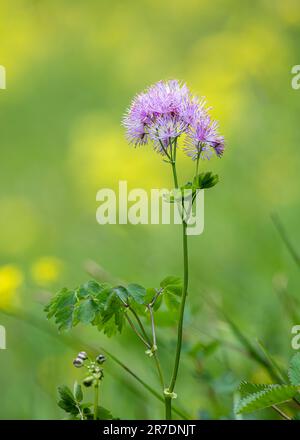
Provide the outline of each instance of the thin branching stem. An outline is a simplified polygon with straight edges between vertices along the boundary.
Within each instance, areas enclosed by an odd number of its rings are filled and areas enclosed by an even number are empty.
[[[138,337],[145,345],[149,350],[151,347],[141,334],[139,332],[136,328],[132,321],[128,315],[129,314],[125,314],[125,316],[129,324],[134,332]]]
[[[84,345],[88,351],[93,352],[96,356],[99,352],[99,349],[109,357],[114,362],[125,371],[137,382],[145,389],[157,399],[164,403],[164,398],[152,387],[127,366],[126,364],[104,347],[97,345],[97,347],[88,344],[79,338],[74,336],[70,337],[66,335],[59,334],[51,328],[51,326],[31,313],[17,310],[18,309],[10,310],[11,311],[1,310],[1,313],[9,317],[25,323],[34,328],[53,338],[60,343],[72,350],[78,350]],[[191,419],[191,416],[182,411],[178,407],[173,407],[173,411],[180,417],[185,420]]]
[[[150,340],[140,319],[135,310],[130,307],[129,308],[130,310],[133,314],[136,319],[148,345],[147,344],[148,349],[152,349],[153,355],[154,360],[157,368],[158,375],[162,389],[163,393],[165,388],[165,384],[162,370],[157,352],[156,338],[155,333],[155,329],[153,316],[154,315],[150,314],[151,318],[151,324],[153,336],[153,342],[152,344]],[[164,398],[165,406],[166,404],[166,399]],[[150,309],[152,310],[151,306]]]
[[[291,418],[283,411],[276,405],[272,405],[272,408],[282,417],[287,420],[291,420]]]
[[[141,321],[138,315],[135,310],[131,307],[129,305],[129,309],[134,316],[140,328],[143,335],[149,346],[151,346],[151,342],[149,338]]]
[[[147,307],[149,311],[151,323],[152,334],[153,340],[153,348],[157,349],[155,348],[157,347],[156,340],[156,336],[155,327],[153,311],[152,307],[149,304]]]

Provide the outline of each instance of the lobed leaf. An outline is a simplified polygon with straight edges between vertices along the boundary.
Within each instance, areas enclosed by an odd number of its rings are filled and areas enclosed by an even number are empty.
[[[79,412],[76,401],[74,398],[72,391],[65,385],[58,387],[58,391],[60,398],[59,402],[58,400],[58,405],[65,411],[70,414],[71,414],[75,417]]]

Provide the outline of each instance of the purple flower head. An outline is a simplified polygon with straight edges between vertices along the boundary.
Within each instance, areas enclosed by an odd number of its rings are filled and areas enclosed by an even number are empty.
[[[188,156],[192,157],[193,161],[199,158],[204,159],[210,159],[214,151],[218,157],[222,156],[224,149],[224,138],[218,134],[218,122],[211,120],[210,116],[207,114],[202,117],[194,124],[189,126],[187,136],[185,142],[185,150]]]
[[[172,148],[176,148],[177,142],[173,141],[185,133],[187,137],[185,149],[188,155],[195,159],[199,153],[202,158],[210,157],[212,148],[218,156],[222,155],[224,148],[224,139],[217,132],[217,123],[211,121],[208,114],[208,110],[205,106],[205,101],[193,96],[186,85],[176,80],[170,80],[168,81],[161,81],[151,86],[144,92],[135,97],[129,109],[125,115],[122,123],[126,130],[126,136],[129,142],[135,146],[148,144],[149,140],[152,141],[155,150],[164,155],[169,155]]]
[[[157,151],[163,154],[169,149],[171,141],[179,136],[187,130],[188,124],[184,122],[181,118],[168,114],[157,116],[154,123],[148,127],[149,138],[153,141],[154,147]]]

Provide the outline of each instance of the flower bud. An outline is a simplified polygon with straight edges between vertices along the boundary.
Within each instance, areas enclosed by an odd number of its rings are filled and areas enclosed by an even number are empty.
[[[94,377],[93,376],[89,376],[87,377],[83,380],[83,382],[84,386],[89,387],[91,386],[94,380]]]
[[[104,355],[100,354],[96,357],[96,362],[101,365],[102,364],[106,361],[106,357]]]
[[[84,360],[86,360],[88,357],[86,352],[82,351],[77,355],[77,358]]]
[[[77,368],[79,368],[83,366],[83,360],[77,357],[73,362],[73,365]]]

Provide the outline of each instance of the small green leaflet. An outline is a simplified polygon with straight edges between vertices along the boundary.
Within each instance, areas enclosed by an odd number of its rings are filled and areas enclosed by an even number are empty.
[[[127,291],[130,297],[131,296],[137,303],[142,304],[146,303],[144,302],[146,295],[146,289],[143,287],[137,284],[129,284],[127,287]]]
[[[79,385],[77,381],[74,383],[74,387],[73,392],[75,398],[77,402],[81,402],[83,399],[83,394],[82,389],[80,383]]]
[[[181,296],[182,295],[183,283],[181,278],[180,277],[172,276],[168,276],[162,280],[160,284],[160,285],[164,290],[164,292],[167,292],[174,295]]]
[[[76,400],[75,399],[71,390],[65,385],[58,387],[58,391],[60,399],[57,404],[65,411],[75,416],[79,413],[79,411]]]
[[[276,384],[266,385],[262,384],[262,385],[249,384],[244,382],[241,386],[241,392],[244,396],[237,404],[234,411],[238,414],[251,412],[265,408],[283,403],[290,400],[294,398],[298,391],[298,387],[293,385],[282,385]],[[247,390],[252,391],[250,394],[246,394]]]
[[[219,179],[218,175],[215,174],[215,175],[211,172],[205,172],[201,173],[196,176],[195,177],[193,181],[193,188],[200,189],[206,189],[210,188],[214,186],[218,183]]]

